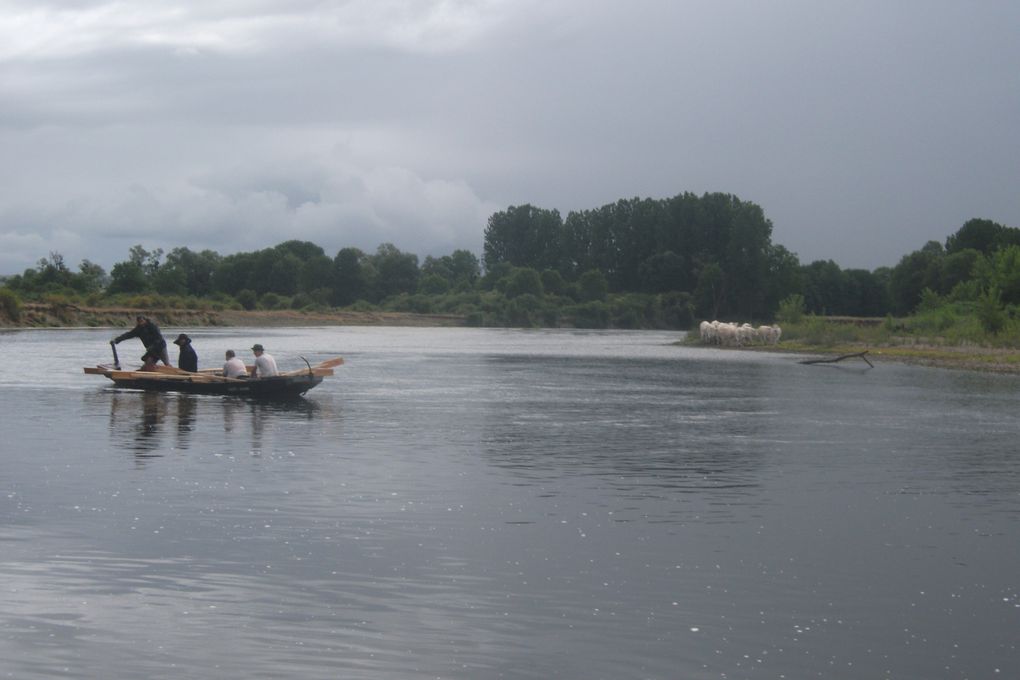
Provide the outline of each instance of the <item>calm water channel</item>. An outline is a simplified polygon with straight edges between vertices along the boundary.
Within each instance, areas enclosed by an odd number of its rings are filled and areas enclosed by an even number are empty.
[[[50,678],[371,678],[1020,678],[1020,379],[892,365],[802,366],[792,357],[676,347],[677,334],[373,328],[231,329],[191,332],[203,367],[218,364],[224,350],[262,342],[285,369],[342,354],[348,363],[300,403],[276,405],[221,398],[115,391],[103,377],[82,375],[81,367],[108,360],[111,330],[7,332],[0,337],[0,676],[22,680]],[[121,345],[121,357],[141,355],[133,341]]]

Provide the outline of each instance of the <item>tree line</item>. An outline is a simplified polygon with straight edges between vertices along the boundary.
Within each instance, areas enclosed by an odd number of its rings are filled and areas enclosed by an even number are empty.
[[[5,289],[28,299],[48,295],[86,296],[93,300],[144,295],[188,297],[252,309],[353,307],[460,314],[479,325],[573,325],[591,327],[688,327],[695,319],[725,318],[768,321],[785,301],[797,295],[807,313],[866,317],[904,315],[937,301],[992,301],[1001,306],[1020,304],[1020,230],[982,219],[971,219],[943,243],[932,241],[902,257],[897,265],[873,270],[843,269],[830,259],[801,264],[797,256],[772,240],[772,225],[758,205],[724,193],[682,194],[666,199],[629,199],[567,215],[530,205],[512,206],[491,216],[484,230],[482,260],[466,249],[423,260],[386,242],[370,253],[348,246],[331,255],[310,241],[290,240],[266,249],[227,255],[178,247],[166,252],[137,245],[107,273],[102,267],[85,259],[74,272],[57,252],[5,282]]]

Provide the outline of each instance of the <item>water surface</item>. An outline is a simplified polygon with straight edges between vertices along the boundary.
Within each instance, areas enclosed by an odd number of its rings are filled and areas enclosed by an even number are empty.
[[[1017,378],[901,366],[801,366],[794,357],[677,347],[670,333],[370,328],[309,328],[189,330],[203,366],[217,365],[224,351],[262,342],[285,370],[341,354],[348,363],[299,403],[265,404],[230,398],[118,391],[80,367],[108,360],[110,330],[25,331],[0,334],[6,362],[0,370],[0,677],[25,678],[863,678],[1018,678],[1020,476]]]

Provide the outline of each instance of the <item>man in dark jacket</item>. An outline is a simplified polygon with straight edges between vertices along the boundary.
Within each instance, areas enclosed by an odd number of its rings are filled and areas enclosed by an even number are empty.
[[[180,348],[178,367],[183,370],[194,372],[198,372],[198,362],[197,355],[191,344],[191,340],[187,335],[182,333],[178,337],[174,342]]]
[[[118,336],[112,340],[113,345],[133,337],[138,337],[146,349],[146,353],[159,357],[165,365],[170,366],[166,343],[157,325],[145,316],[139,315],[136,318],[136,324],[134,328]]]

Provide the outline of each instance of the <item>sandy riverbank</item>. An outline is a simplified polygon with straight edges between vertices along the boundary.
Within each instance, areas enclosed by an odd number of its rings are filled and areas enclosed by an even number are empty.
[[[452,315],[344,311],[316,312],[293,310],[251,311],[227,309],[222,310],[204,309],[141,309],[29,303],[23,305],[20,319],[16,322],[0,318],[0,327],[13,328],[103,327],[126,328],[133,326],[135,315],[142,314],[148,316],[161,326],[173,327],[246,326],[270,327],[341,325],[415,326],[424,327],[465,326],[464,316]]]
[[[950,369],[1020,375],[1020,351],[1014,349],[971,346],[946,346],[911,342],[905,339],[902,345],[869,346],[862,344],[847,344],[829,347],[784,342],[780,347],[765,350],[795,353],[801,353],[834,358],[866,351],[868,360],[875,365],[885,362],[893,362]],[[861,359],[855,357],[844,360],[845,365],[861,364]],[[763,348],[754,348],[757,352]]]

